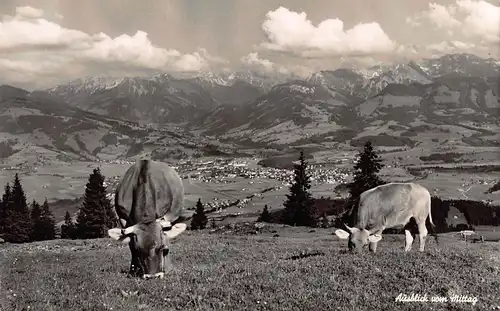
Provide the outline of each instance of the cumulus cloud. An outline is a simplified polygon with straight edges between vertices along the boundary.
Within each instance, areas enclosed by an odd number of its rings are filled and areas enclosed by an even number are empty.
[[[270,60],[261,58],[257,52],[252,52],[245,56],[240,59],[245,66],[257,71],[260,71],[266,73],[281,73],[286,74],[290,72],[282,66],[280,66]]]
[[[406,19],[407,23],[414,26],[418,26],[422,25],[422,21],[426,19],[439,29],[448,31],[451,36],[453,33],[453,29],[461,25],[461,22],[454,18],[455,10],[454,8],[448,8],[444,6],[434,3],[430,3],[428,11],[421,12],[413,17],[409,17]]]
[[[38,18],[42,17],[44,13],[43,10],[35,8],[28,6],[23,6],[21,7],[17,7],[16,10],[16,14],[19,16],[21,16],[29,18]]]
[[[260,44],[260,47],[269,50],[290,53],[298,56],[307,57],[317,57],[355,55],[359,56],[392,52],[396,46],[395,42],[391,40],[378,23],[374,22],[370,23],[360,23],[350,29],[344,29],[344,25],[343,21],[337,18],[333,19],[327,19],[321,22],[316,26],[308,19],[305,12],[297,13],[283,7],[280,7],[274,11],[271,11],[266,14],[266,19],[262,24],[262,28],[267,37],[268,41]]]
[[[44,12],[38,9],[26,6],[17,8],[15,16],[5,16],[0,22],[0,71],[12,74],[12,78],[17,81],[21,75],[24,84],[29,77],[36,77],[41,74],[64,78],[70,78],[92,74],[90,69],[94,67],[105,68],[111,75],[113,70],[122,72],[129,68],[136,73],[141,70],[186,71],[196,71],[208,68],[211,64],[225,62],[222,59],[212,56],[204,49],[199,49],[192,53],[184,54],[174,49],[166,49],[156,46],[150,41],[146,32],[138,30],[134,35],[123,34],[113,38],[104,33],[90,34],[77,30],[64,28],[55,22],[43,18]],[[23,70],[24,76],[16,73]]]
[[[240,58],[240,62],[244,67],[241,69],[249,70],[266,75],[291,75],[300,78],[305,78],[322,66],[314,65],[314,59],[306,60],[303,62],[297,63],[295,59],[289,59],[288,61],[281,57],[279,63],[261,57],[258,52],[252,52],[243,57]]]
[[[430,2],[428,10],[423,11],[410,18],[407,19],[407,23],[414,26],[421,26],[426,23],[429,23],[436,26],[450,36],[459,35],[471,41],[484,45],[496,44],[500,43],[500,7],[486,1],[468,0],[458,0],[453,4],[445,6]]]
[[[475,45],[471,43],[467,43],[459,41],[443,41],[443,42],[426,46],[427,51],[431,52],[434,55],[446,54],[451,53],[464,52],[475,48]]]

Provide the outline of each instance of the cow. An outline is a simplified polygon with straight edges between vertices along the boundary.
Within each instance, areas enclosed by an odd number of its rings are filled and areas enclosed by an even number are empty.
[[[108,235],[113,239],[128,244],[132,257],[129,274],[133,276],[141,276],[145,278],[158,277],[163,278],[166,271],[171,269],[170,254],[170,240],[186,230],[186,223],[175,223],[181,214],[184,196],[184,187],[181,179],[175,170],[164,163],[148,160],[139,160],[127,170],[115,192],[115,210],[122,228],[113,228],[108,230]]]
[[[475,231],[471,230],[463,230],[459,232],[459,233],[461,237],[464,241],[467,241],[467,237],[472,235],[475,234]]]
[[[422,186],[413,182],[405,183],[398,183],[394,182],[378,186],[364,192],[360,196],[358,205],[356,225],[352,228],[344,224],[348,231],[337,229],[334,233],[341,239],[348,239],[348,246],[351,251],[360,252],[363,247],[369,244],[369,250],[375,253],[377,248],[377,244],[382,238],[382,233],[384,229],[404,226],[406,239],[405,248],[405,252],[410,251],[413,241],[413,237],[409,230],[406,226],[413,216],[417,224],[420,242],[420,251],[424,252],[425,241],[428,231],[426,227],[426,219],[428,216],[432,226],[434,226],[431,214],[431,196],[428,190]]]

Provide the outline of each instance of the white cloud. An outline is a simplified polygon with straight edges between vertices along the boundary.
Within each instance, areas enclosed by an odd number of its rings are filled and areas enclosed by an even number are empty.
[[[426,46],[426,50],[432,53],[432,55],[437,55],[453,53],[464,52],[475,48],[475,45],[471,43],[467,43],[459,41],[442,41],[441,43],[433,44]]]
[[[146,32],[138,31],[133,35],[123,34],[113,38],[103,33],[93,35],[77,30],[64,28],[55,22],[42,18],[44,11],[29,7],[17,7],[15,16],[5,16],[0,22],[0,71],[12,74],[13,82],[19,81],[21,75],[13,73],[23,70],[26,74],[22,79],[24,84],[29,76],[35,77],[33,82],[38,82],[37,74],[57,76],[63,79],[69,79],[94,73],[90,70],[98,68],[111,74],[114,71],[126,72],[128,68],[135,73],[142,70],[185,71],[195,71],[204,69],[215,63],[224,63],[222,59],[212,56],[204,49],[199,49],[193,53],[185,54],[173,49],[166,49],[156,46],[150,41]]]
[[[279,69],[284,70],[284,68],[277,68],[276,64],[267,59],[260,58],[260,57],[257,52],[252,52],[245,56],[240,59],[242,63],[246,66],[251,68],[255,70],[262,71],[268,73],[275,72],[281,70]]]
[[[348,55],[366,55],[392,52],[396,47],[395,43],[391,40],[378,23],[374,22],[370,23],[358,24],[351,29],[345,30],[343,21],[339,19],[328,19],[321,22],[316,26],[308,19],[305,12],[299,13],[291,11],[284,7],[280,7],[274,11],[271,11],[266,14],[266,19],[261,26],[267,37],[268,41],[261,43],[260,47],[266,49],[274,51],[291,53],[298,56],[311,57],[341,56]]]
[[[30,18],[39,18],[43,16],[44,14],[43,10],[35,8],[28,6],[24,6],[20,7],[17,7],[16,10],[16,14],[19,16]]]
[[[429,10],[421,12],[413,17],[406,18],[407,23],[413,26],[418,26],[422,25],[422,20],[427,20],[439,29],[448,31],[451,36],[453,33],[453,28],[461,26],[461,22],[454,18],[455,10],[454,8],[448,8],[444,6],[434,3],[429,3]]]
[[[481,37],[485,41],[491,43],[500,43],[500,7],[484,1],[479,1],[463,0],[461,1],[457,1],[460,11],[465,12],[466,16],[463,24],[464,28],[463,27],[464,34],[470,37],[477,36]]]
[[[244,68],[257,72],[264,74],[272,75],[276,74],[281,75],[294,75],[298,77],[306,77],[311,74],[314,70],[315,65],[309,64],[308,65],[302,64],[297,64],[296,62],[284,64],[279,64],[268,59],[263,58],[256,52],[252,52],[245,56],[240,58],[240,62],[243,64]]]
[[[460,35],[469,40],[483,45],[500,44],[500,7],[485,1],[469,0],[457,0],[454,5],[444,6],[433,3],[429,3],[429,9],[419,13],[413,17],[407,19],[407,23],[414,26],[422,26],[426,21],[445,31],[450,36]]]

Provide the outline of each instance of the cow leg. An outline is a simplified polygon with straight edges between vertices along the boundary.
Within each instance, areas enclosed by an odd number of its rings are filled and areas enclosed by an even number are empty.
[[[129,272],[129,275],[135,277],[140,275],[140,267],[138,259],[138,257],[134,255],[132,255],[132,259]]]
[[[164,270],[163,270],[166,274],[173,270],[173,266],[171,258],[171,255],[169,251],[168,253],[164,255],[163,265]]]
[[[422,252],[424,251],[426,237],[428,233],[428,229],[426,227],[425,218],[424,220],[419,222],[418,225],[419,235],[420,243],[419,247],[419,251]]]
[[[370,242],[369,245],[369,251],[371,251],[371,252],[375,253],[377,248],[378,242]]]
[[[378,242],[370,242],[369,245],[369,251],[373,252],[374,253],[375,253],[377,248]],[[384,232],[382,231],[386,228],[384,228],[380,230],[374,233],[374,234],[378,234],[380,235]]]
[[[132,259],[129,272],[129,275],[135,277],[140,275],[142,271],[141,268],[140,261],[139,263],[139,258],[136,253],[137,252],[133,251],[132,247],[129,243],[129,247],[131,251]]]
[[[411,249],[413,241],[413,237],[411,233],[408,229],[405,229],[405,252],[409,252]]]

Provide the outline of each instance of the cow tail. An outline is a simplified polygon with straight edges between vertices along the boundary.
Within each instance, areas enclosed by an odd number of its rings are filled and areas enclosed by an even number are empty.
[[[431,226],[430,235],[434,237],[436,244],[439,245],[439,239],[436,231],[436,227],[431,221]]]
[[[430,227],[431,229],[430,231],[430,235],[434,237],[436,244],[439,245],[439,239],[437,233],[435,224],[433,222],[432,217],[431,200],[430,195],[429,197],[429,205],[428,203],[429,209],[429,221],[431,225]]]

